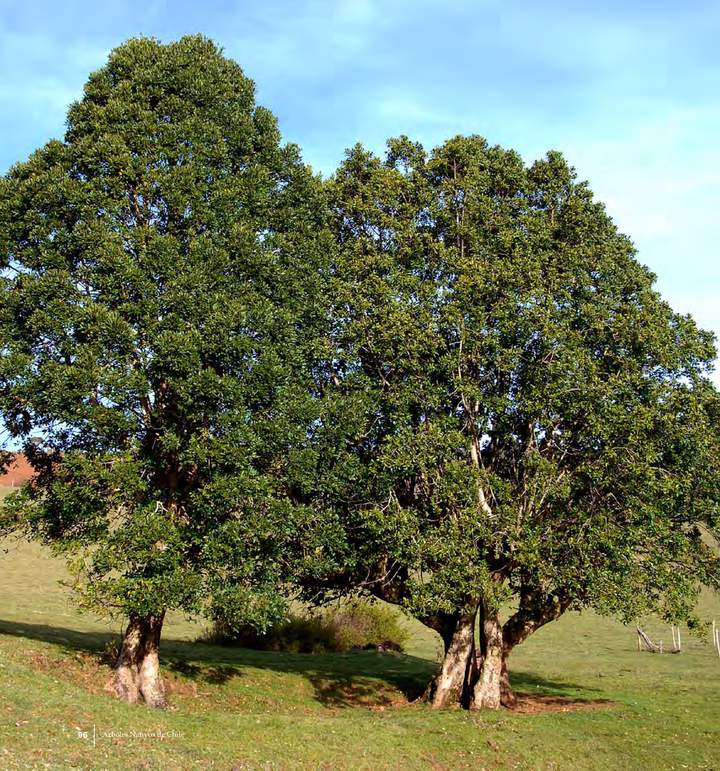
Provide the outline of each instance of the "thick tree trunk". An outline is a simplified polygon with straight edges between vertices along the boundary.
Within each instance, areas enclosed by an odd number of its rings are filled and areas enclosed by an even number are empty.
[[[160,673],[159,650],[162,627],[164,618],[164,614],[160,616],[150,616],[147,621],[147,630],[145,640],[144,654],[139,669],[139,684],[140,692],[145,702],[150,706],[158,708],[163,708],[167,706],[164,685]]]
[[[116,664],[113,685],[114,691],[119,698],[129,703],[136,703],[141,699],[150,706],[160,708],[167,706],[163,684],[160,672],[159,655],[159,646],[164,614],[141,617],[132,615],[130,619]]]
[[[509,681],[507,677],[507,670],[505,666],[505,678],[503,677],[504,653],[502,626],[497,612],[488,612],[483,608],[480,626],[480,638],[482,659],[478,678],[474,685],[472,696],[470,702],[470,709],[477,710],[484,708],[497,709],[501,706],[502,700],[501,696],[503,680],[506,679],[506,687],[509,688]]]
[[[541,626],[559,617],[569,606],[569,599],[558,591],[551,595],[530,591],[523,591],[519,610],[502,626],[498,614],[480,602],[480,647],[477,655],[474,634],[475,617],[476,613],[439,615],[425,622],[440,633],[446,648],[441,670],[426,692],[426,697],[435,708],[458,705],[475,710],[486,708],[497,709],[501,706],[513,708],[517,703],[517,698],[511,687],[508,669],[508,658],[513,649]]]
[[[474,633],[476,610],[455,616],[455,622],[452,626],[452,631],[442,635],[445,646],[445,654],[440,671],[428,689],[427,698],[434,708],[442,708],[454,705],[468,706],[471,687],[476,675],[475,637]]]
[[[129,703],[137,703],[139,696],[139,675],[136,664],[140,657],[140,652],[143,646],[142,641],[143,637],[141,619],[137,617],[131,617],[126,630],[116,664],[113,685],[114,691],[120,699]]]

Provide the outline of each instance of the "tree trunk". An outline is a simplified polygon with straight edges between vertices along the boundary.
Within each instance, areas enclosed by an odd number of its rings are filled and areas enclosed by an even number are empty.
[[[116,695],[122,700],[132,704],[137,703],[139,696],[139,675],[136,664],[139,658],[142,647],[142,625],[140,617],[131,616],[125,633],[120,651],[116,662],[113,686]]]
[[[167,705],[164,686],[160,673],[159,650],[164,614],[161,615],[148,617],[144,653],[139,669],[139,684],[140,692],[145,702],[150,706],[164,709]]]
[[[517,703],[517,698],[511,688],[508,674],[507,659],[514,648],[526,640],[528,636],[546,624],[558,618],[566,611],[570,604],[570,594],[559,587],[551,594],[534,589],[526,587],[521,590],[520,604],[517,611],[505,624],[502,630],[503,652],[501,682],[501,702],[503,706],[514,707]]]
[[[163,684],[160,673],[159,654],[160,638],[164,617],[164,613],[158,615],[150,615],[142,617],[134,615],[130,617],[116,665],[113,686],[116,695],[121,699],[132,704],[137,703],[142,698],[149,706],[163,708],[167,706]]]
[[[517,698],[510,684],[509,673],[507,663],[507,659],[511,650],[505,646],[503,652],[500,685],[500,700],[503,707],[514,708],[517,704]]]
[[[427,698],[434,708],[442,708],[452,705],[468,706],[470,691],[475,675],[476,662],[474,633],[476,610],[456,616],[452,631],[446,635],[442,634],[445,647],[445,654],[440,671],[428,689]]]
[[[473,689],[472,697],[470,703],[470,709],[477,710],[484,708],[497,709],[501,706],[502,700],[501,696],[503,679],[504,650],[502,628],[497,612],[488,612],[483,608],[480,627],[480,637],[482,658],[479,675]],[[507,670],[505,666],[505,677],[507,688],[509,688],[509,681],[507,677]]]

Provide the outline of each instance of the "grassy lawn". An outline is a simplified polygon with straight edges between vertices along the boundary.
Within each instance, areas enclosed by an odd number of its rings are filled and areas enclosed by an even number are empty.
[[[708,642],[695,641],[685,630],[683,655],[638,654],[633,630],[589,614],[571,615],[539,632],[512,657],[515,689],[526,693],[614,702],[595,709],[520,714],[504,710],[494,714],[470,714],[457,710],[436,712],[413,702],[434,670],[439,650],[438,640],[420,625],[412,624],[413,641],[406,655],[367,652],[318,656],[276,654],[192,644],[201,627],[181,617],[171,617],[165,631],[162,652],[173,708],[161,713],[117,703],[104,689],[110,673],[102,652],[119,627],[77,612],[56,582],[63,577],[62,566],[36,546],[3,543],[0,562],[0,768],[161,769],[397,768],[514,768],[643,769],[720,768],[720,661]],[[647,621],[647,631],[670,647],[670,627]],[[720,601],[706,596],[706,610],[720,621]]]

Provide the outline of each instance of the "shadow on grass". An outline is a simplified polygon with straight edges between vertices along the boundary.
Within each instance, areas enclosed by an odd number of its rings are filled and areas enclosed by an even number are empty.
[[[514,672],[510,671],[512,688],[519,694],[548,696],[555,697],[576,697],[579,692],[600,693],[600,689],[574,683],[551,681],[533,674],[525,672]]]
[[[167,639],[162,641],[161,652],[164,667],[169,671],[196,682],[221,685],[243,674],[243,668],[249,667],[304,676],[314,687],[316,700],[326,707],[387,706],[398,703],[400,693],[408,702],[419,698],[437,670],[437,663],[423,658],[392,652],[365,651],[317,655],[280,653]],[[36,640],[56,645],[68,653],[87,652],[104,659],[109,643],[119,643],[119,634],[96,632],[84,632],[62,627],[0,620],[0,634]],[[565,696],[595,689],[564,682],[553,682],[522,671],[512,676],[513,687],[519,691],[552,696]]]
[[[200,666],[194,663],[183,660],[171,659],[164,663],[167,669],[188,679],[200,681],[204,683],[215,685],[222,685],[234,678],[242,675],[241,671],[236,667],[224,665],[208,666]]]

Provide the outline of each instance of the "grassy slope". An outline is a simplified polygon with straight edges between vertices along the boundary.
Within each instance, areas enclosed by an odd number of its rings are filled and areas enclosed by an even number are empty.
[[[174,708],[162,714],[118,703],[102,690],[110,671],[98,657],[109,637],[109,625],[75,611],[56,582],[63,576],[61,566],[35,546],[5,544],[10,550],[0,554],[0,759],[1,768],[374,768],[716,768],[720,766],[720,661],[709,646],[684,635],[685,651],[681,656],[637,654],[633,631],[591,615],[569,616],[535,635],[512,659],[514,683],[520,691],[615,701],[613,709],[523,715],[502,711],[496,714],[470,714],[455,710],[439,713],[405,701],[420,691],[433,670],[438,644],[431,634],[417,625],[410,655],[367,653],[315,656],[262,653],[190,644],[199,627],[181,618],[170,619],[162,648]],[[648,630],[670,644],[670,629],[648,623]],[[706,598],[707,610],[720,620],[720,602]],[[77,737],[77,729],[92,731],[95,725],[96,743]],[[164,738],[131,734],[164,731]]]

